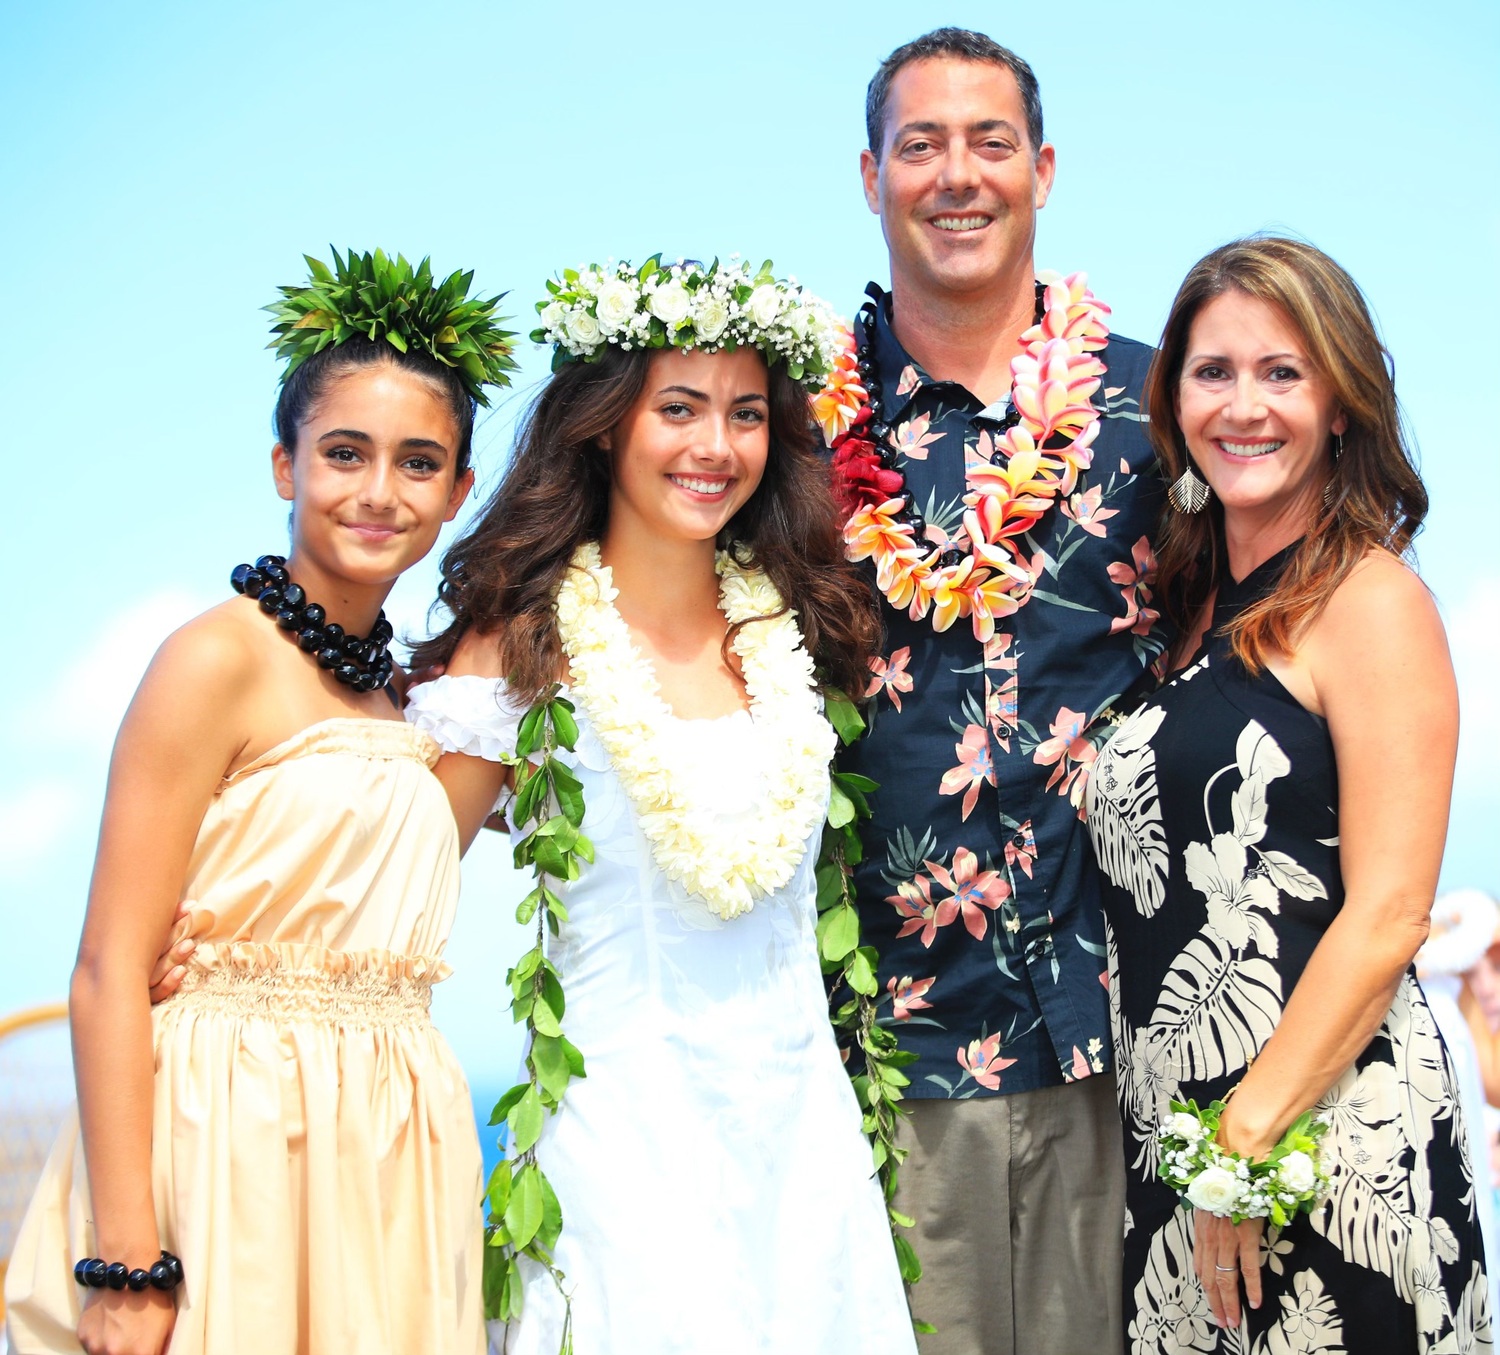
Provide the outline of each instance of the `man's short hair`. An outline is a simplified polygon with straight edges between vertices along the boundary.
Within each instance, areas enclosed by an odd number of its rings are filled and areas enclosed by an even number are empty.
[[[891,83],[900,69],[913,61],[941,57],[994,64],[1009,69],[1016,81],[1022,98],[1032,155],[1037,154],[1043,142],[1043,117],[1038,83],[1032,68],[1023,58],[981,33],[956,27],[941,27],[909,42],[893,51],[878,68],[868,87],[866,101],[866,121],[869,148],[878,161],[882,154],[886,109]]]

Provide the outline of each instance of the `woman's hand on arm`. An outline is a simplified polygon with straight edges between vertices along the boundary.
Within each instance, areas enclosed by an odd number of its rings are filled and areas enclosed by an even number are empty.
[[[99,1256],[149,1269],[161,1251],[152,1191],[153,1051],[147,985],[180,904],[193,842],[218,782],[244,742],[235,722],[247,667],[232,630],[205,617],[167,640],[150,667],[125,717],[114,749],[86,918],[70,991],[70,1011],[80,1115]],[[173,1296],[149,1289],[141,1293],[91,1289],[78,1329],[85,1351],[154,1355],[166,1347],[175,1313]]]
[[[1285,1007],[1280,1023],[1225,1110],[1219,1136],[1226,1146],[1255,1157],[1269,1151],[1297,1116],[1314,1105],[1368,1044],[1387,1014],[1397,988],[1427,933],[1447,824],[1458,727],[1457,694],[1443,629],[1433,600],[1418,578],[1395,558],[1382,554],[1365,559],[1338,590],[1300,649],[1329,725],[1338,771],[1340,862],[1345,892],[1344,906],[1317,946]]]

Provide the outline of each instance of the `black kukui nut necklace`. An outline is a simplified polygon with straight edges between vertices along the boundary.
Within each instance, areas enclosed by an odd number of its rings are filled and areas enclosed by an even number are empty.
[[[264,554],[252,565],[240,564],[232,572],[230,581],[236,592],[257,600],[262,610],[275,618],[277,624],[339,682],[363,693],[385,687],[395,667],[387,647],[394,633],[382,609],[368,638],[347,634],[339,624],[326,622],[326,609],[308,600],[305,590],[289,578],[284,557]]]

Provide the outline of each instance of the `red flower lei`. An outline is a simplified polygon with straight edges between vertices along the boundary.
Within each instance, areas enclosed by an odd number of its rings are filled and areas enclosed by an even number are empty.
[[[1020,553],[1019,538],[1076,485],[1079,471],[1089,467],[1101,417],[1090,401],[1107,369],[1096,355],[1107,345],[1109,307],[1088,292],[1085,273],[1045,281],[1041,320],[1022,334],[1024,352],[1012,361],[1012,403],[1020,419],[995,438],[995,461],[968,466],[962,532],[939,545],[917,535],[922,525],[911,510],[899,454],[892,446],[883,452],[869,434],[872,413],[852,332],[824,389],[813,399],[813,410],[831,450],[834,492],[846,517],[843,533],[848,558],[875,560],[878,586],[893,606],[907,608],[913,620],[932,614],[934,629],[945,632],[959,617],[970,617],[977,640],[991,639],[997,619],[1015,613],[1028,599],[1037,576]]]

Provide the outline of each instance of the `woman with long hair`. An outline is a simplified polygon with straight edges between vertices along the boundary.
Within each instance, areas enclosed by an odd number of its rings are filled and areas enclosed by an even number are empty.
[[[815,454],[803,382],[827,370],[835,339],[823,306],[796,286],[738,266],[660,265],[567,273],[541,309],[540,337],[556,345],[554,373],[536,400],[500,487],[445,558],[441,594],[454,620],[415,660],[445,665],[445,675],[410,692],[411,717],[451,751],[438,765],[467,844],[500,799],[519,847],[536,803],[510,770],[535,749],[536,710],[560,690],[576,714],[575,748],[559,747],[589,850],[571,873],[546,880],[563,910],[547,954],[547,1022],[563,1016],[573,1075],[555,1113],[527,1127],[524,1095],[510,1104],[511,1150],[531,1151],[549,1186],[546,1252],[521,1254],[501,1286],[507,1352],[705,1351],[911,1352],[911,1325],[858,1107],[832,1035],[818,961],[815,865],[835,736],[820,710],[819,687],[862,692],[877,631],[872,601],[842,557],[824,470]],[[537,1236],[537,1218],[491,1191],[496,1249]],[[535,1020],[532,1067],[562,1045]]]
[[[1488,1291],[1453,1073],[1411,963],[1425,936],[1443,849],[1457,737],[1456,689],[1437,607],[1405,557],[1428,506],[1402,432],[1388,361],[1358,287],[1331,258],[1296,240],[1254,237],[1217,249],[1192,268],[1175,299],[1147,388],[1150,426],[1172,500],[1160,540],[1160,584],[1181,630],[1165,684],[1123,723],[1099,758],[1090,787],[1089,823],[1108,886],[1111,997],[1129,1179],[1124,1287],[1131,1351],[1489,1351]]]
[[[459,848],[448,803],[432,769],[440,750],[399,711],[382,605],[399,574],[423,558],[466,498],[475,404],[512,363],[490,299],[467,298],[469,275],[434,281],[428,268],[378,253],[317,264],[306,286],[282,288],[274,343],[288,360],[275,415],[274,486],[291,505],[291,550],[234,569],[235,596],[179,629],[159,649],[127,713],[114,750],[95,869],[69,1001],[80,1113],[59,1139],[22,1228],[5,1280],[12,1350],[120,1355],[299,1355],[482,1351],[480,1156],[464,1074],[427,1016],[457,898]],[[173,995],[149,1010],[146,979],[183,900],[196,944]]]

